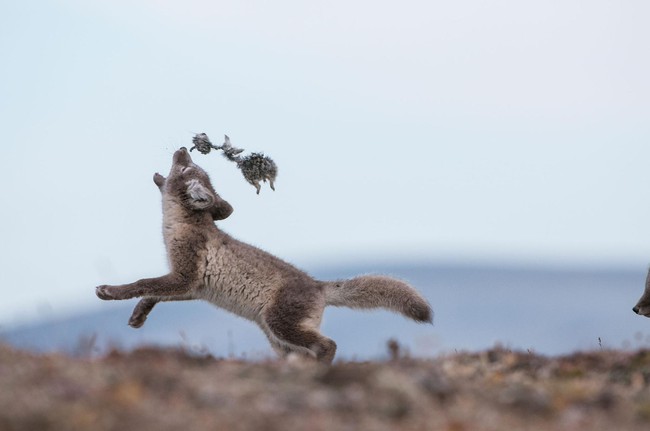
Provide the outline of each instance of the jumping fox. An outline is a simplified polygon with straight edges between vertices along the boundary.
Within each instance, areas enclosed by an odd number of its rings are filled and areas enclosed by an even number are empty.
[[[233,211],[233,207],[216,193],[206,172],[194,163],[186,149],[182,148],[174,153],[172,166],[167,178],[157,173],[152,178],[162,194],[163,218],[163,235],[171,272],[161,277],[142,279],[126,285],[101,285],[96,288],[96,295],[103,300],[118,300],[141,298],[130,317],[129,325],[135,328],[141,327],[157,302],[200,299],[205,300],[258,324],[267,337],[274,350],[282,357],[294,352],[326,363],[332,363],[336,350],[336,343],[319,332],[324,307],[328,305],[356,308],[384,308],[395,311],[421,323],[432,321],[432,311],[429,304],[413,287],[402,281],[384,276],[361,276],[347,280],[331,281],[320,281],[269,253],[235,239],[219,229],[214,222],[228,217]]]

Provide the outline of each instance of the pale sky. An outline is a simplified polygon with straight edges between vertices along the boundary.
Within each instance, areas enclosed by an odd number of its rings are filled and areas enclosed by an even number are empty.
[[[0,135],[3,150],[0,261],[0,325],[28,320],[50,310],[56,313],[98,304],[93,291],[97,284],[117,284],[166,273],[166,261],[161,235],[160,194],[150,178],[155,171],[167,174],[174,149],[190,145],[194,132],[206,132],[217,145],[227,133],[235,146],[269,154],[280,167],[275,193],[266,186],[258,197],[233,165],[216,154],[193,156],[211,175],[215,188],[236,210],[220,227],[240,239],[250,242],[308,270],[326,263],[388,259],[542,265],[646,265],[650,260],[650,51],[650,3],[643,1],[325,1],[59,1],[5,2],[0,5]]]

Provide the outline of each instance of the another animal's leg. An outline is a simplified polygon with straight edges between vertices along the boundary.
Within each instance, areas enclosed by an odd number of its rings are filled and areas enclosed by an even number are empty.
[[[96,287],[96,294],[100,299],[107,300],[120,300],[143,296],[168,297],[183,295],[189,292],[191,288],[191,282],[188,278],[178,274],[173,273],[161,277],[142,279],[130,284],[120,285],[114,286],[104,285]]]
[[[132,328],[140,328],[145,322],[149,313],[151,312],[155,305],[159,302],[192,300],[197,298],[191,295],[181,295],[183,296],[165,297],[147,297],[140,300],[134,309],[128,323]]]
[[[295,289],[289,288],[280,293],[273,304],[265,311],[264,322],[265,330],[275,351],[280,350],[281,355],[286,351],[297,352],[307,356],[315,357],[318,361],[328,364],[332,362],[336,351],[336,342],[322,335],[319,331],[320,322],[325,304],[325,300],[322,291],[305,289],[302,293],[306,295],[295,295]]]

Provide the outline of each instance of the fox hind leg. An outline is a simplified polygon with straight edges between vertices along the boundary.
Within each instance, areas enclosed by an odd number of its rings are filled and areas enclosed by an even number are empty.
[[[270,329],[267,335],[274,351],[283,359],[294,353],[304,357],[311,357],[322,363],[329,364],[333,361],[337,347],[334,341],[326,337],[316,330],[312,329],[301,329],[293,328],[290,335],[280,335]]]
[[[265,313],[263,324],[263,328],[275,351],[284,357],[293,352],[306,356],[312,357],[323,363],[329,364],[333,361],[336,351],[336,343],[318,332],[325,303],[324,296],[321,291],[314,291],[309,294],[303,289],[301,298],[291,294],[290,288],[284,295],[279,295],[275,302]]]

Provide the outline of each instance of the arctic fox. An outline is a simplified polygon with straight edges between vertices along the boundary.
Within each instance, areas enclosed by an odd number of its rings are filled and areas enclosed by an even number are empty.
[[[648,317],[650,317],[650,269],[646,278],[645,290],[641,297],[637,303],[633,308],[633,311],[637,314]]]
[[[110,286],[105,284],[96,288],[96,295],[103,300],[123,300],[137,297],[142,298],[136,306],[128,324],[135,328],[141,327],[157,302],[183,300],[202,299],[257,323],[268,338],[274,350],[282,357],[294,353],[314,358],[324,363],[332,363],[336,350],[336,343],[319,332],[324,307],[328,305],[358,308],[372,308],[381,307],[398,312],[418,322],[432,322],[432,311],[428,303],[413,287],[402,281],[384,276],[361,276],[347,280],[333,281],[318,281],[299,269],[264,251],[235,239],[217,228],[214,221],[227,218],[233,212],[233,207],[216,193],[206,172],[194,163],[186,149],[182,148],[174,153],[171,170],[167,178],[157,173],[152,177],[162,194],[163,218],[163,234],[171,272],[161,277],[142,279],[130,284]]]

